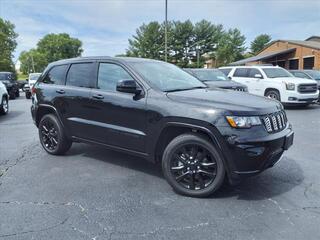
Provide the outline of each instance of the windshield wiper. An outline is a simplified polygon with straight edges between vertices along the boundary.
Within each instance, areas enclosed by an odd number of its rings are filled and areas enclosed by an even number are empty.
[[[176,89],[166,90],[163,92],[169,92],[184,91],[196,89],[199,89],[208,88],[204,86],[197,86],[199,87],[185,88],[180,88]]]

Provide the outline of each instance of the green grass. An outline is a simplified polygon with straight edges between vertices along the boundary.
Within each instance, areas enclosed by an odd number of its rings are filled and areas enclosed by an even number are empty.
[[[18,74],[17,80],[26,80],[28,77],[28,75],[24,74]]]

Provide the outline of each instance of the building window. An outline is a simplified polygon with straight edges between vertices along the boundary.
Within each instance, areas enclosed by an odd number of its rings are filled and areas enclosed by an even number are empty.
[[[293,60],[289,60],[289,69],[291,70],[295,70],[299,69],[299,59],[291,59]]]
[[[314,65],[314,57],[306,57],[308,58],[304,58],[303,61],[303,69],[313,69]]]

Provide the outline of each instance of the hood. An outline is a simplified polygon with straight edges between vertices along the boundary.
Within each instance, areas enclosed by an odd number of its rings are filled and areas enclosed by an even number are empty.
[[[274,80],[285,82],[289,82],[297,84],[316,84],[317,82],[315,80],[303,78],[291,77],[286,77],[284,78],[274,78]]]
[[[204,81],[205,84],[210,87],[224,88],[227,89],[244,88],[246,88],[246,85],[233,81],[229,80],[224,80],[226,81]]]
[[[278,111],[282,109],[282,105],[278,101],[258,96],[243,92],[236,91],[232,91],[221,89],[214,89],[206,88],[204,89],[198,89],[182,91],[174,92],[167,93],[167,97],[173,101],[185,103],[192,105],[196,107],[212,108],[217,109],[228,111],[232,114],[237,115],[262,115],[272,113]]]

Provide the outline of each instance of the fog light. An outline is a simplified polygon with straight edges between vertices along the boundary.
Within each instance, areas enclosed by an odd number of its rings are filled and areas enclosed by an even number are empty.
[[[288,100],[290,101],[294,101],[299,100],[295,97],[289,97]]]

